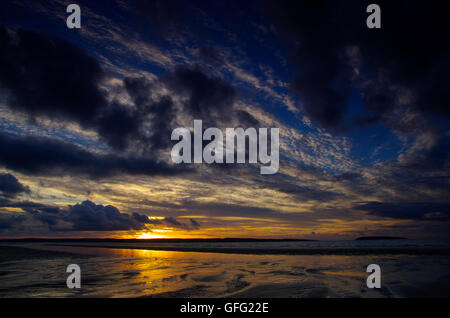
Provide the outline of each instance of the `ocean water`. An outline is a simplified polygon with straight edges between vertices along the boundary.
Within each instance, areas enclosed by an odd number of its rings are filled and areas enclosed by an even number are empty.
[[[402,240],[379,241],[294,242],[148,243],[45,243],[2,243],[0,261],[0,297],[255,297],[282,298],[323,297],[450,297],[450,245],[446,242]],[[79,264],[81,272],[81,289],[69,289],[66,285],[66,267],[70,264]],[[378,264],[381,268],[382,289],[369,289],[366,285],[368,264]]]

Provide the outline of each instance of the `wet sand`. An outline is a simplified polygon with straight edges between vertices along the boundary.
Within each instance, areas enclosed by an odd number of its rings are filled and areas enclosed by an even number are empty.
[[[187,252],[122,248],[97,247],[49,246],[32,244],[27,246],[0,246],[0,297],[186,297],[190,298],[203,297],[293,298],[358,297],[450,297],[450,257],[441,255],[285,255],[238,254]],[[66,288],[66,266],[73,263],[78,264],[82,269],[82,287],[79,291]],[[378,290],[368,289],[366,285],[366,266],[373,263],[378,264],[382,267],[382,288]]]
[[[14,246],[0,246],[0,263],[5,262],[16,261],[21,260],[44,259],[73,256],[75,254],[61,251],[42,250],[24,247]]]

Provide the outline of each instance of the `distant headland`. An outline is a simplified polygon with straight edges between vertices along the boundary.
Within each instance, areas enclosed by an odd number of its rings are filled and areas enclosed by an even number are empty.
[[[408,239],[403,237],[387,236],[366,236],[364,237],[360,237],[356,239],[357,241],[372,240],[404,240]]]

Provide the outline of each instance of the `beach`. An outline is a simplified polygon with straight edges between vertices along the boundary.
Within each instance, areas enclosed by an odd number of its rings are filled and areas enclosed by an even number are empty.
[[[114,247],[109,243],[90,243],[71,244],[27,243],[3,243],[0,247],[0,297],[189,297],[303,298],[354,297],[450,297],[450,258],[442,247],[424,246],[420,249],[404,242],[392,243],[357,243],[375,245],[376,253],[360,252],[357,247],[336,248],[338,252],[330,255],[328,244],[288,242],[284,243],[249,243],[215,243],[217,252],[174,251],[184,247],[179,245],[156,243],[154,249],[149,249],[149,243],[124,243]],[[382,289],[369,289],[366,285],[367,276],[366,269],[369,264],[379,264],[382,270]],[[78,264],[82,272],[80,289],[69,289],[66,285],[66,267],[70,264]],[[214,243],[199,243],[191,249],[213,248]],[[272,244],[271,254],[262,254],[261,248]],[[257,252],[253,253],[247,247],[251,244]],[[435,250],[429,253],[422,253],[426,248]],[[382,250],[388,251],[390,247],[391,253],[381,254]],[[293,245],[300,246],[294,252]],[[395,253],[402,250],[407,252],[400,254]],[[319,252],[321,244],[323,251]]]

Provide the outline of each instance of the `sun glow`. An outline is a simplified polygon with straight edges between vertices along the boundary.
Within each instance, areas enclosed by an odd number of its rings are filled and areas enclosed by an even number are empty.
[[[143,233],[141,234],[136,238],[141,239],[147,239],[160,238],[164,238],[164,236],[160,235],[158,235],[150,233]]]

